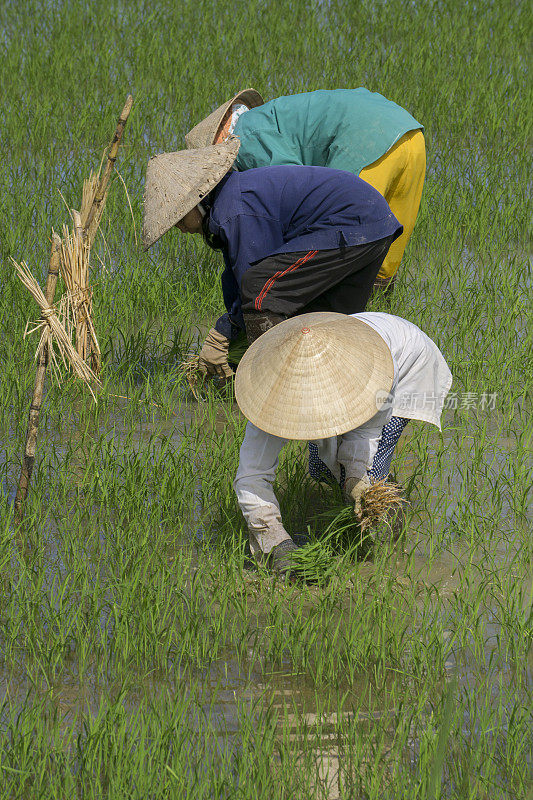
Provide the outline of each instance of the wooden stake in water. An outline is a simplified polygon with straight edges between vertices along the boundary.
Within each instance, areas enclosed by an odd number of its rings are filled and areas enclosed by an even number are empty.
[[[15,502],[15,521],[20,522],[23,516],[23,509],[34,464],[40,412],[42,402],[46,371],[49,357],[48,348],[44,346],[39,356],[32,400],[30,407],[24,454]],[[52,238],[52,246],[45,292],[45,296],[49,305],[53,304],[59,272],[61,239],[57,234],[53,233]]]
[[[87,249],[87,257],[96,235],[105,206],[109,181],[115,165],[119,147],[134,99],[129,94],[117,122],[116,130],[108,150],[107,159],[103,173],[91,174],[84,184],[81,219],[83,243]],[[91,367],[98,375],[100,371],[100,353],[95,339],[88,342],[88,351],[84,358],[90,357]],[[88,322],[91,323],[89,310]],[[89,286],[87,282],[87,291],[90,292]],[[76,226],[79,231],[79,221]]]
[[[99,218],[102,207],[105,200],[107,188],[114,167],[123,133],[133,104],[133,98],[129,94],[118,120],[114,136],[111,142],[107,156],[107,161],[95,192],[94,197],[86,218],[83,222],[84,235],[90,246],[92,243],[91,239],[95,234],[98,226],[93,225],[94,220]]]
[[[91,318],[91,290],[89,286],[88,261],[88,250],[84,251],[84,232],[79,211],[72,210],[74,226],[74,235],[76,242],[76,249],[79,254],[78,264],[81,268],[77,275],[73,276],[73,291],[76,327],[76,350],[85,361],[89,355],[93,355],[95,349],[91,341],[88,323]],[[97,370],[99,374],[99,364]]]

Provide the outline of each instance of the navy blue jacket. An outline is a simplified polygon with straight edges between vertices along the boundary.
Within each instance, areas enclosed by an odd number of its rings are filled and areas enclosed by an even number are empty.
[[[225,265],[222,280],[223,297],[227,312],[216,323],[216,329],[228,338],[233,338],[244,325],[241,308],[240,287],[244,273],[258,261],[278,253],[333,249],[370,243],[391,235],[397,238],[403,230],[384,198],[371,186],[349,172],[323,167],[283,165],[262,167],[241,172],[231,171],[214,190],[208,225],[210,231],[222,240]]]

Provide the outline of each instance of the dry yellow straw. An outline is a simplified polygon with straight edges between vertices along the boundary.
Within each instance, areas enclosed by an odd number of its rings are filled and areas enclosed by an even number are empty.
[[[80,215],[74,211],[75,231],[73,235],[65,225],[63,231],[61,249],[61,272],[67,288],[67,297],[68,307],[65,312],[67,317],[73,321],[75,328],[75,336],[76,350],[82,359],[86,360],[91,353],[95,354],[96,362],[99,366],[100,358],[100,351],[92,319],[92,291],[89,285],[89,247],[84,241],[81,231]]]
[[[44,346],[48,346],[50,361],[57,371],[58,367],[57,360],[52,348],[52,344],[56,345],[60,357],[65,366],[68,362],[75,375],[85,383],[95,401],[97,400],[91,385],[92,384],[101,389],[101,383],[95,373],[82,359],[72,344],[71,338],[61,321],[55,308],[49,305],[39,285],[31,273],[25,261],[20,264],[11,258],[13,264],[22,283],[28,290],[40,307],[42,320],[30,330],[25,332],[26,335],[37,330],[41,330],[41,337],[36,355],[38,359]]]
[[[89,214],[94,202],[100,179],[101,164],[97,173],[91,171],[89,176],[83,183],[81,211],[80,209],[82,227],[85,232],[85,237],[89,245],[93,243],[105,208],[107,197],[107,190],[105,193],[101,202],[97,207],[88,228],[86,226]],[[102,161],[105,155],[105,151]]]

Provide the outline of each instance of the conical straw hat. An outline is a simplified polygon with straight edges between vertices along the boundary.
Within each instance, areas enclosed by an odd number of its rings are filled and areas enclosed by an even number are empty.
[[[238,137],[233,137],[226,142],[196,150],[185,150],[157,155],[149,160],[147,168],[144,198],[143,243],[145,251],[196,206],[222,179],[230,169],[237,155],[240,144]]]
[[[223,119],[229,108],[235,103],[241,103],[247,106],[251,109],[264,104],[264,100],[260,94],[252,88],[241,91],[230,100],[219,107],[207,117],[199,123],[190,131],[185,136],[185,140],[187,148],[195,148],[204,147],[213,144]]]
[[[263,431],[286,439],[309,440],[325,438],[341,434],[358,427],[373,417],[381,406],[382,399],[391,389],[394,373],[392,357],[388,346],[375,330],[360,320],[343,314],[319,312],[301,315],[282,322],[259,337],[249,348],[241,360],[236,373],[235,392],[238,405],[246,418]]]

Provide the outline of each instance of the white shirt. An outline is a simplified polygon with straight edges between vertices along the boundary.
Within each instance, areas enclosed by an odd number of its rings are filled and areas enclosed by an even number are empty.
[[[342,435],[317,441],[319,456],[336,477],[340,478],[340,464],[344,466],[347,477],[362,478],[371,467],[384,425],[394,416],[425,421],[441,427],[440,419],[445,398],[452,384],[452,376],[444,358],[435,343],[414,324],[394,315],[374,312],[367,312],[351,315],[374,329],[383,339],[391,352],[394,368],[393,384],[388,397],[379,411],[365,424]],[[248,524],[252,551],[269,552],[271,548],[290,537],[283,526],[278,502],[272,489],[280,451],[288,441],[262,431],[248,421],[234,486],[239,505]]]

